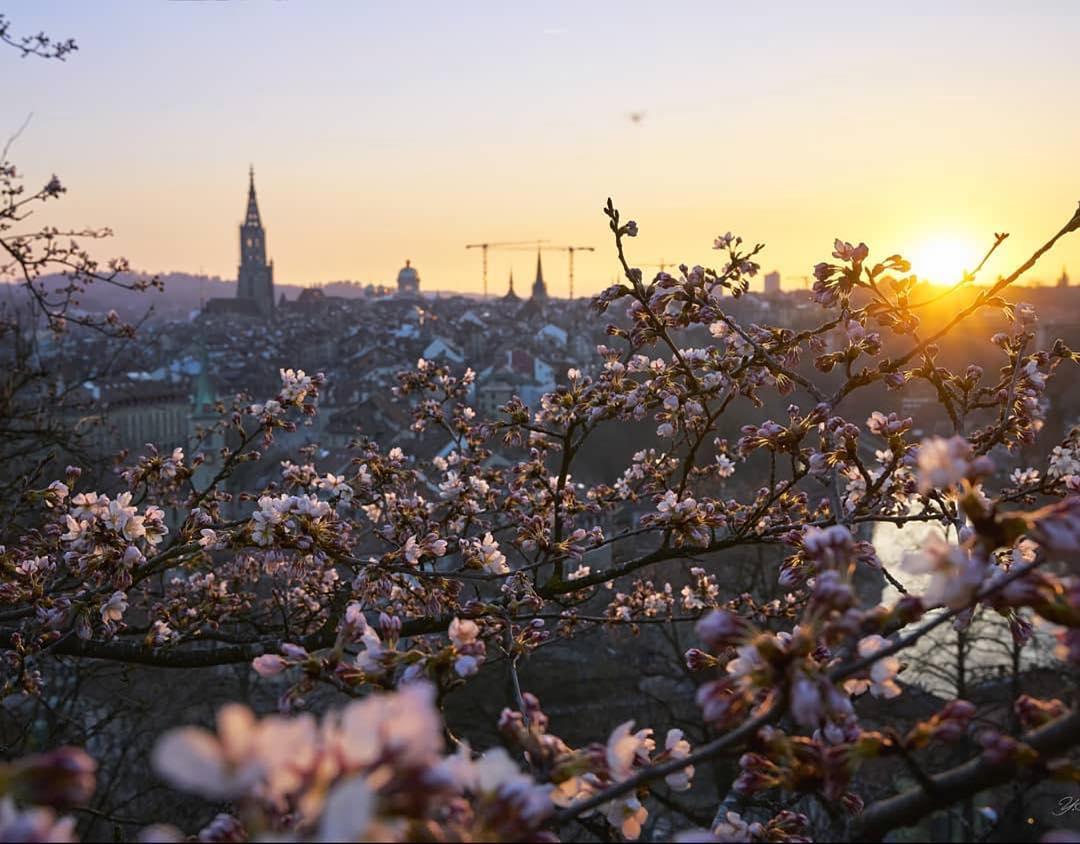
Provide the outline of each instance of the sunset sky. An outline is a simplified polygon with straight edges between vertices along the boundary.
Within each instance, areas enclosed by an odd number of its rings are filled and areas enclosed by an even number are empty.
[[[249,162],[253,165],[278,283],[311,283],[342,279],[391,283],[407,257],[419,268],[425,289],[480,290],[480,256],[466,242],[537,239],[598,248],[577,258],[577,292],[590,294],[609,284],[616,270],[601,208],[608,195],[642,227],[631,256],[640,262],[711,262],[711,239],[729,229],[767,244],[763,269],[780,269],[788,287],[829,254],[833,237],[867,241],[873,253],[909,252],[927,271],[976,261],[998,229],[1013,234],[990,273],[1006,272],[1067,220],[1080,198],[1080,2],[942,2],[870,3],[435,3],[165,0],[7,0],[0,5],[18,32],[77,38],[80,50],[63,63],[21,58],[11,49],[0,51],[3,137],[34,115],[10,156],[35,186],[56,172],[70,191],[42,223],[112,227],[117,237],[101,254],[125,254],[138,269],[235,276]],[[522,252],[491,253],[491,292],[503,292],[511,265],[520,283],[529,281],[536,257]],[[1034,275],[1051,282],[1067,263],[1080,284],[1080,236],[1074,235]],[[566,257],[548,252],[544,265],[553,294],[566,295]]]

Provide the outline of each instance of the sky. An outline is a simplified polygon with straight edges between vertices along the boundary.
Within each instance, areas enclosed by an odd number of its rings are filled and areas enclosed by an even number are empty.
[[[266,0],[0,0],[14,31],[75,38],[80,49],[61,64],[0,50],[0,138],[34,115],[9,155],[32,185],[57,174],[69,192],[37,220],[60,226],[109,226],[116,236],[98,249],[150,272],[185,271],[235,278],[250,163],[278,283],[310,284],[343,279],[390,284],[407,258],[419,269],[424,289],[480,291],[482,257],[466,243],[547,239],[552,244],[596,247],[575,257],[576,293],[594,293],[611,283],[617,270],[602,207],[608,195],[642,231],[629,250],[632,263],[718,263],[712,239],[729,230],[767,246],[760,261],[792,288],[831,252],[833,237],[866,242],[877,256],[903,252],[929,278],[973,266],[999,230],[1012,234],[987,272],[1007,273],[1068,219],[1080,198],[1080,49],[1080,4],[1074,2],[736,3],[545,2],[540,4]],[[520,291],[532,280],[534,253],[490,251],[490,291],[501,294],[512,268]],[[1080,283],[1079,233],[1038,266],[1035,276],[1050,283],[1067,263]],[[567,256],[554,250],[543,257],[551,293],[566,295]]]

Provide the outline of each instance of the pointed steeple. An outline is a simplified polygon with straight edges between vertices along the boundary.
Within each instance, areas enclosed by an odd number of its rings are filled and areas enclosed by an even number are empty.
[[[249,190],[246,215],[245,216],[245,226],[261,227],[261,221],[258,208],[254,180],[254,170],[252,164],[249,169]]]
[[[266,232],[262,225],[257,202],[254,180],[254,171],[252,166],[249,170],[249,190],[245,218],[239,228],[240,240],[240,264],[238,272],[237,298],[253,301],[256,310],[266,318],[272,317],[274,310],[273,263],[266,260]]]
[[[195,391],[193,399],[193,418],[199,419],[213,416],[213,410],[216,400],[209,373],[210,366],[205,322],[201,321],[198,336],[200,369],[195,381]]]
[[[537,257],[536,277],[533,284],[532,293],[532,298],[542,300],[547,300],[547,293],[546,284],[543,277],[542,269],[541,254],[538,248]]]
[[[509,275],[509,282],[508,291],[503,298],[504,301],[513,302],[519,301],[520,297],[516,293],[514,289],[513,273],[512,268]]]

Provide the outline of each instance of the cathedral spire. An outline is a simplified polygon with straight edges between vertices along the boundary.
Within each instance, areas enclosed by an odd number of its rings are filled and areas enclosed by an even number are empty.
[[[261,221],[258,208],[256,194],[254,179],[254,173],[253,164],[249,168],[249,189],[247,207],[244,224],[248,226],[261,227]]]
[[[510,269],[508,291],[501,299],[505,302],[518,302],[520,298],[514,289],[513,271]]]
[[[532,298],[542,300],[546,300],[547,296],[546,284],[543,277],[542,269],[541,254],[538,248],[537,257],[536,277],[532,289]]]

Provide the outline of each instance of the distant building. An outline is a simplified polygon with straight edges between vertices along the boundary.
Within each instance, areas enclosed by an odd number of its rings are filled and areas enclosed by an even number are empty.
[[[764,293],[767,295],[781,293],[781,274],[777,271],[773,271],[765,274],[764,279]]]
[[[512,377],[505,373],[501,373],[486,379],[482,384],[477,385],[474,403],[481,416],[492,419],[497,417],[499,413],[499,408],[507,404],[520,390],[522,384],[527,383],[527,379],[521,376]]]
[[[421,355],[425,360],[434,361],[440,361],[452,364],[460,364],[464,362],[464,357],[454,343],[443,337],[435,337],[423,350]]]
[[[205,326],[201,326],[198,337],[199,371],[194,381],[193,388],[191,418],[196,425],[209,425],[218,420],[218,415],[215,409],[217,401],[216,392],[210,374],[210,363],[206,337]]]
[[[486,416],[493,417],[498,414],[498,408],[504,405],[516,394],[526,406],[537,407],[543,394],[555,389],[554,370],[550,364],[520,348],[509,346],[497,353],[494,363],[478,374],[475,388],[474,401],[477,411]]]
[[[545,347],[557,346],[563,348],[567,345],[568,335],[567,331],[556,325],[549,323],[544,326],[536,332],[535,339]]]
[[[1057,282],[1057,287],[1068,287],[1070,282],[1069,276],[1065,267],[1063,267],[1062,274]]]
[[[83,447],[96,456],[103,457],[114,453],[125,447],[140,449],[149,442],[164,452],[187,444],[191,411],[191,396],[186,382],[171,379],[161,369],[152,373],[132,373],[104,382],[86,382],[72,394],[72,401],[66,409],[68,423],[81,439]]]
[[[415,268],[411,267],[411,262],[407,259],[405,265],[399,272],[397,276],[398,296],[418,296],[420,291],[420,278]]]
[[[274,312],[273,263],[266,260],[266,237],[258,209],[252,168],[250,172],[249,190],[247,208],[244,222],[240,225],[241,262],[238,271],[238,283],[237,298],[253,301],[260,314],[266,318],[272,317]]]
[[[237,279],[237,294],[234,300],[215,298],[207,302],[206,310],[212,313],[237,313],[269,319],[273,318],[275,310],[273,276],[273,262],[266,261],[266,237],[259,213],[254,183],[253,167],[249,173],[249,194],[244,222],[240,226],[240,262]]]
[[[213,426],[221,419],[216,410],[217,398],[216,390],[210,375],[210,362],[204,323],[200,328],[198,338],[199,372],[194,381],[190,417],[190,425],[193,433],[202,431],[203,440],[196,444],[196,450],[203,454],[203,462],[196,468],[194,477],[198,488],[206,488],[220,469],[221,449],[225,442],[224,433]]]
[[[548,298],[548,293],[542,272],[541,254],[538,250],[536,276],[532,288],[532,294],[531,298],[541,303],[546,302]]]
[[[502,297],[502,301],[508,303],[516,303],[520,301],[520,297],[516,293],[514,289],[513,273],[511,269],[509,280],[508,292]]]
[[[296,301],[296,306],[303,308],[318,308],[323,306],[327,303],[327,298],[325,293],[322,289],[314,287],[305,287],[298,295]]]

